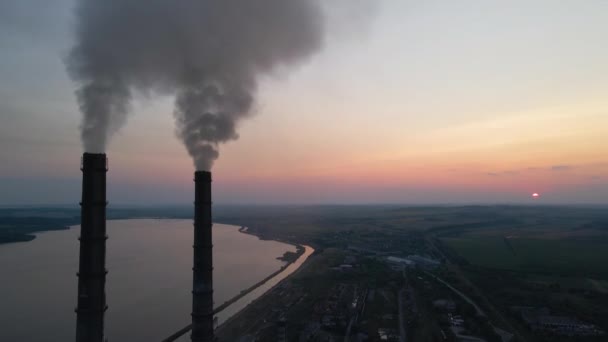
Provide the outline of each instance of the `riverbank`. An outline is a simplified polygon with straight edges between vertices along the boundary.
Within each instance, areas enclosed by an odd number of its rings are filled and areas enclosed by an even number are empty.
[[[297,262],[297,266],[292,269],[287,271],[285,275],[279,279],[277,278],[274,279],[272,286],[265,288],[264,291],[260,291],[259,295],[245,306],[243,307],[237,312],[232,315],[218,326],[217,330],[217,334],[220,334],[222,330],[234,320],[238,320],[240,315],[250,306],[254,305],[269,293],[279,286],[280,286],[283,281],[286,280],[299,272],[304,266],[304,264],[308,259],[315,251],[312,247],[306,246],[302,246],[305,248],[305,252]]]
[[[304,245],[290,244],[296,247],[296,253],[289,252],[276,259],[283,260],[285,256],[289,253],[296,254],[298,258],[287,257],[286,264],[257,283],[242,291],[237,295],[214,309],[217,321],[219,325],[217,329],[219,331],[227,324],[235,319],[248,307],[256,302],[267,293],[271,291],[283,281],[299,270],[308,258],[315,251],[312,247]],[[164,342],[182,341],[184,337],[191,329],[190,324],[162,341]],[[238,232],[259,237],[247,231],[247,227],[241,227]],[[283,240],[278,242],[286,243]]]
[[[291,265],[298,261],[306,251],[306,247],[301,245],[295,245],[297,250],[295,253],[296,257],[292,259],[286,260],[286,264],[284,265],[278,270],[272,273],[268,276],[259,282],[244,290],[236,296],[214,309],[214,314],[218,314],[231,305],[274,278],[286,270]],[[284,260],[284,257],[279,257],[278,260]],[[284,253],[288,254],[289,252]],[[241,230],[238,231],[241,232]]]

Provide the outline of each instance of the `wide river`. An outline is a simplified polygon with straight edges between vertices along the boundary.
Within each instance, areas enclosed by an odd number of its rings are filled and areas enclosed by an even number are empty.
[[[108,274],[106,284],[107,301],[109,308],[106,314],[106,336],[109,341],[159,341],[190,323],[192,274],[192,250],[193,228],[191,220],[169,220],[136,219],[108,221],[107,262]],[[0,341],[73,341],[75,337],[75,315],[79,242],[79,226],[68,230],[37,233],[37,239],[30,242],[0,245]],[[216,307],[276,271],[286,263],[275,259],[287,251],[296,251],[294,246],[274,241],[263,241],[254,236],[238,232],[238,227],[219,224],[213,226],[214,260],[214,299]],[[297,268],[312,251],[307,247],[306,254],[279,275],[218,315],[221,323]]]

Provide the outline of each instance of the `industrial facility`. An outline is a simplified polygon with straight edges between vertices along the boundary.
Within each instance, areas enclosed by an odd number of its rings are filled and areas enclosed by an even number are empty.
[[[211,210],[212,206],[211,197],[211,173],[206,171],[197,171],[195,174],[195,200],[194,229],[193,288],[192,293],[193,297],[192,304],[192,331],[191,338],[193,342],[209,342],[214,340],[213,299],[213,273],[212,250],[212,217]]]
[[[107,309],[105,294],[105,282],[107,271],[105,267],[106,243],[107,238],[106,231],[106,187],[107,159],[105,154],[99,154],[83,153],[81,167],[83,173],[82,184],[81,219],[80,250],[78,278],[78,285],[76,337],[76,342],[104,342],[104,314]]]
[[[108,162],[105,154],[84,153],[81,161],[82,183],[81,222],[78,286],[76,337],[76,342],[104,342],[104,314],[107,309],[105,291],[106,276],[108,272],[105,265],[106,255],[106,208],[108,203],[106,199],[106,176],[108,169]],[[193,272],[192,303],[192,311],[191,337],[192,342],[208,342],[215,341],[214,332],[213,287],[213,269],[211,172],[205,171],[196,171],[194,176],[195,188],[194,215]]]

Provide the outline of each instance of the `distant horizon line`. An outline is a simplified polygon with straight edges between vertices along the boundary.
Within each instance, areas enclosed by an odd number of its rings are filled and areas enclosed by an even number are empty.
[[[243,202],[239,203],[217,202],[213,206],[222,207],[330,207],[334,206],[345,207],[351,206],[380,207],[382,206],[391,207],[468,207],[472,206],[479,207],[496,207],[503,206],[526,207],[585,207],[608,208],[608,203],[537,203],[515,202],[504,202],[486,203],[474,202],[452,203],[397,203],[393,202],[379,203],[341,203],[337,202],[317,203],[265,203]],[[188,203],[162,203],[158,204],[110,203],[107,209],[128,209],[179,208],[190,207],[194,204]],[[0,209],[70,209],[79,208],[78,203],[48,204],[39,203],[41,204],[0,204]]]

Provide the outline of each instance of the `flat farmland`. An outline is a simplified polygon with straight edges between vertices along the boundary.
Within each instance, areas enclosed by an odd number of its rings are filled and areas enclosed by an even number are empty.
[[[577,275],[603,279],[608,278],[608,241],[602,239],[598,240],[586,239],[582,240],[568,239],[544,239],[497,237],[474,237],[463,236],[451,238],[442,238],[441,241],[463,258],[467,260],[470,264],[487,268],[544,274]]]

